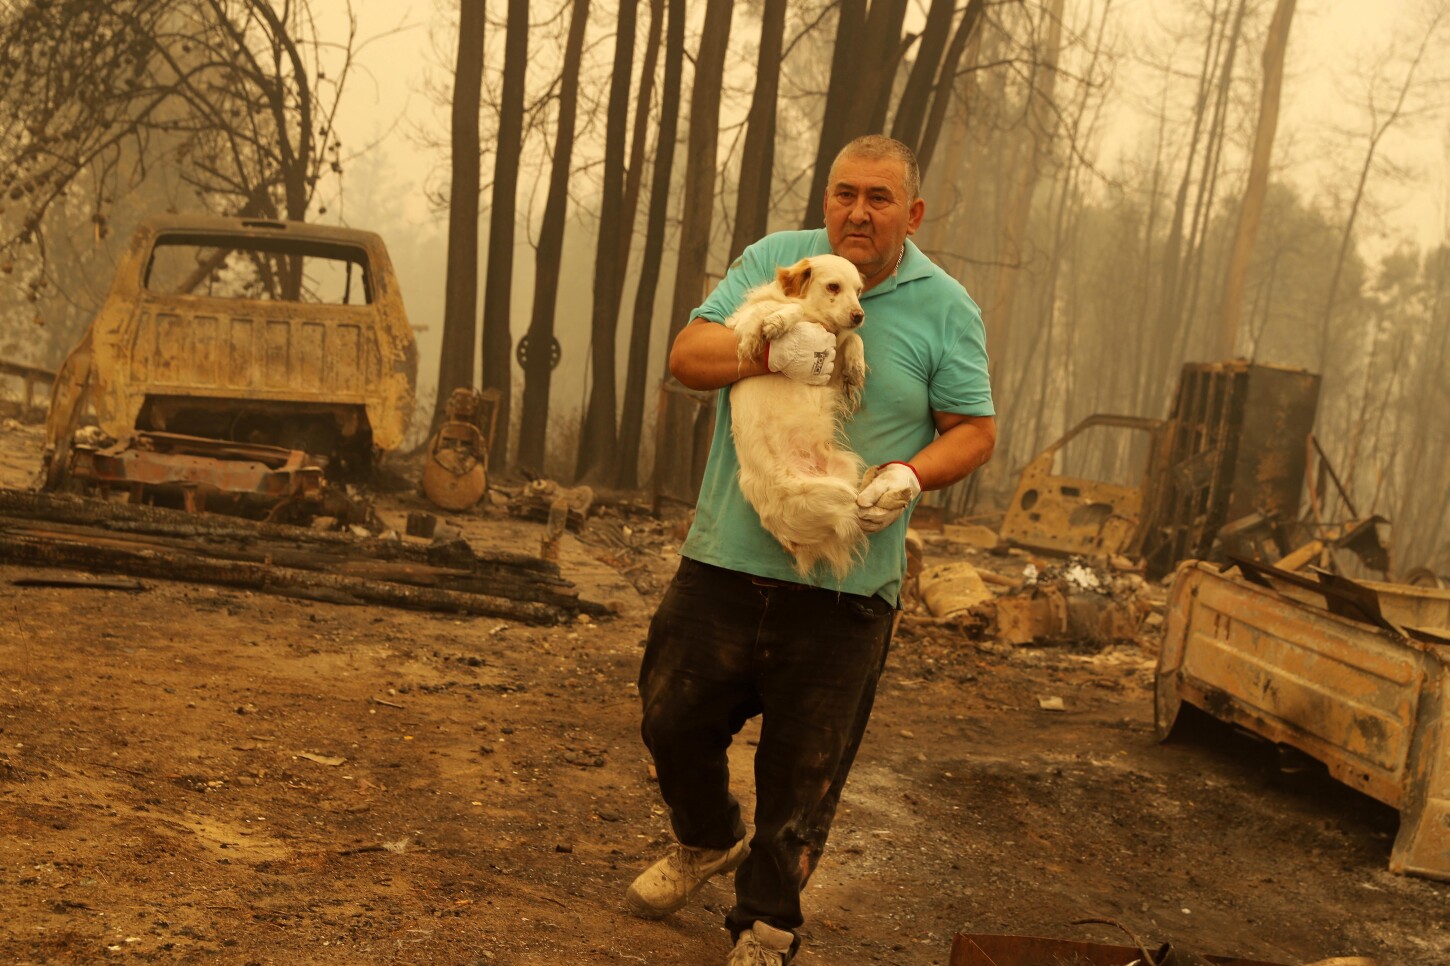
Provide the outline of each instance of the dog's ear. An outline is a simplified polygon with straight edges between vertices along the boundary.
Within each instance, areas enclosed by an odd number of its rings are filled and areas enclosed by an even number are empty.
[[[790,298],[798,298],[804,295],[811,278],[812,271],[809,259],[803,259],[791,266],[778,268],[777,273],[777,280],[786,296]]]

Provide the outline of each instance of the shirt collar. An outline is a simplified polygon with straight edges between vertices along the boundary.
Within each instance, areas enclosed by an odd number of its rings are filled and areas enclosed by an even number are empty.
[[[926,277],[930,274],[934,263],[918,249],[909,238],[904,242],[905,252],[896,271],[869,291],[863,293],[862,298],[870,298],[893,290],[900,285],[913,280]]]

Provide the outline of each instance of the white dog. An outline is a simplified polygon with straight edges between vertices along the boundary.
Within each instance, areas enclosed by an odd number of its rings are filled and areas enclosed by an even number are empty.
[[[858,404],[866,372],[863,342],[855,329],[865,320],[859,299],[864,283],[854,264],[836,255],[814,256],[777,271],[776,281],[751,289],[741,307],[724,323],[738,333],[740,359],[757,358],[765,345],[797,325],[818,324],[837,337],[837,363],[825,385],[809,385],[779,373],[741,379],[731,387],[732,432],[740,465],[740,486],[747,501],[755,508],[766,528],[794,558],[796,570],[804,577],[823,561],[840,580],[866,540],[858,519],[856,497],[864,465],[859,457],[841,443],[840,420]]]

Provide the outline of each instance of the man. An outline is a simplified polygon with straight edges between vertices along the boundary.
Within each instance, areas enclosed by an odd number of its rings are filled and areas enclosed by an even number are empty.
[[[652,918],[676,911],[713,875],[735,870],[736,904],[725,919],[735,945],[726,966],[779,966],[795,955],[802,918],[799,895],[821,856],[844,782],[865,729],[888,647],[905,561],[906,510],[923,490],[949,486],[988,461],[996,440],[981,316],[966,292],[908,241],[925,214],[915,158],[902,143],[875,134],[850,142],[834,160],[824,203],[825,230],[774,233],[746,250],[675,341],[670,358],[671,373],[693,389],[727,389],[735,380],[774,372],[819,384],[831,375],[835,340],[817,325],[797,325],[756,360],[739,360],[735,333],[722,324],[749,291],[801,257],[832,252],[855,263],[864,279],[862,335],[869,372],[861,405],[844,429],[853,449],[877,469],[858,495],[858,514],[870,540],[865,556],[842,582],[823,574],[802,585],[788,555],[765,530],[739,490],[727,391],[719,393],[715,431],[693,526],[683,546],[681,564],[652,622],[640,676],[644,740],[651,751],[678,845],[633,882],[626,898],[633,913]],[[747,846],[739,804],[730,793],[726,749],[745,721],[763,714],[756,762],[755,834]]]

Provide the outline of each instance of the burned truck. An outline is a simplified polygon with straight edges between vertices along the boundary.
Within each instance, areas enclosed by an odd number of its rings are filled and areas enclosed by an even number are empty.
[[[210,496],[253,495],[264,503],[305,496],[319,487],[321,476],[365,472],[380,454],[401,445],[413,413],[418,352],[383,239],[371,232],[293,222],[205,216],[167,216],[143,222],[120,260],[109,294],[88,330],[66,359],[55,382],[48,421],[42,484],[47,488],[123,490],[133,499],[177,499],[194,509]]]

